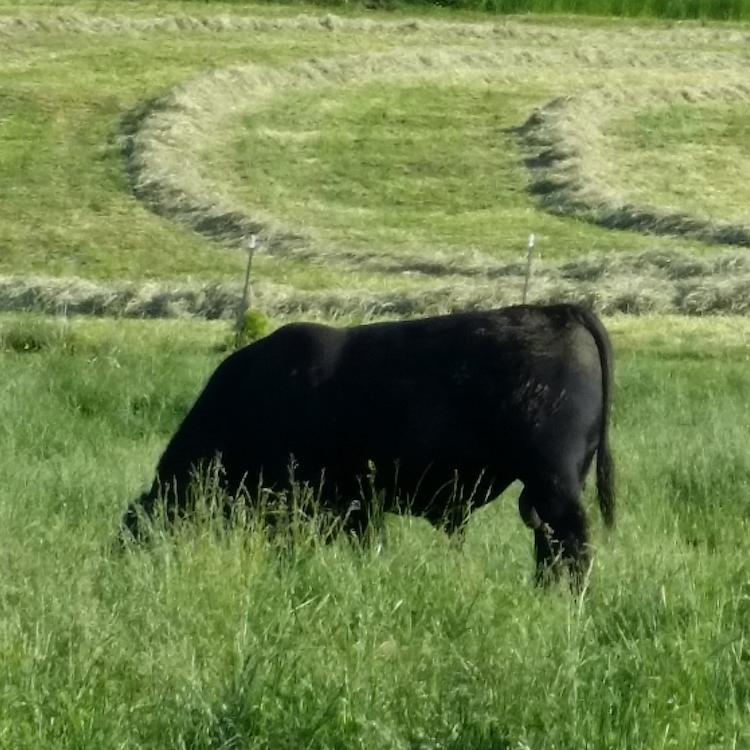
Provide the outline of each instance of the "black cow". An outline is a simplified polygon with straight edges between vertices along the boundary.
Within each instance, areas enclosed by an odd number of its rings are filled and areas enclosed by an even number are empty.
[[[187,513],[187,486],[195,469],[219,457],[228,493],[264,486],[279,489],[288,487],[292,460],[295,480],[316,487],[322,505],[346,518],[346,527],[360,534],[367,528],[372,508],[361,488],[373,484],[387,511],[405,509],[451,531],[462,526],[470,510],[495,497],[517,478],[525,485],[519,500],[520,517],[534,531],[538,577],[545,577],[561,558],[578,577],[588,565],[586,514],[579,498],[585,477],[596,452],[599,505],[606,525],[614,523],[613,464],[607,443],[613,360],[607,333],[595,314],[573,304],[527,305],[412,320],[338,328],[308,323],[293,323],[230,355],[216,370],[161,456],[152,488],[126,511],[124,526],[139,536],[138,505],[148,517],[162,493],[173,515]]]

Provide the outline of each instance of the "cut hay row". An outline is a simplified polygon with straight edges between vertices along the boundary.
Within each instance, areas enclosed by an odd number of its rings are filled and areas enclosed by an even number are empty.
[[[0,18],[0,34],[6,35],[67,33],[116,35],[123,34],[147,35],[157,33],[195,32],[218,33],[232,32],[315,31],[329,32],[333,31],[406,33],[429,29],[434,29],[463,36],[482,36],[513,35],[517,24],[454,24],[432,21],[412,20],[400,22],[359,19],[344,19],[332,14],[318,16],[302,15],[288,18],[280,17],[262,17],[221,14],[198,16],[179,14],[142,18],[118,15],[104,17],[63,12],[44,18],[30,15]]]
[[[348,271],[371,270],[394,282],[387,291],[371,289],[359,279],[320,291],[263,280],[255,284],[258,305],[272,314],[385,315],[437,312],[520,301],[524,271],[487,252],[458,248],[452,258],[426,248],[421,258],[377,246],[360,253],[325,246],[268,205],[246,205],[224,173],[212,167],[212,156],[244,116],[272,106],[280,98],[326,89],[341,90],[373,82],[388,84],[477,82],[515,92],[529,85],[540,104],[558,89],[563,97],[536,112],[519,131],[528,155],[530,186],[550,212],[587,219],[603,225],[747,245],[747,228],[627,204],[619,198],[607,174],[603,130],[613,113],[690,96],[701,101],[744,101],[750,89],[740,76],[749,35],[745,29],[691,25],[580,27],[542,23],[454,23],[432,20],[388,21],[324,16],[262,17],[222,14],[138,17],[53,13],[0,18],[0,41],[63,34],[112,38],[126,35],[156,41],[185,33],[216,35],[305,31],[341,39],[349,35],[381,39],[383,51],[332,56],[281,65],[244,64],[200,74],[131,110],[122,120],[123,153],[132,191],[153,211],[212,239],[238,247],[252,234],[260,235],[263,248],[302,262],[318,263]],[[673,265],[699,269],[684,278],[631,254],[615,259],[536,265],[532,293],[533,300],[578,299],[608,312],[744,312],[748,310],[748,271],[729,272],[697,258],[683,257]],[[235,313],[239,288],[233,284],[97,282],[9,275],[0,280],[0,309],[147,317],[229,317]],[[725,256],[728,267],[742,262],[740,256]],[[420,285],[399,283],[406,278],[419,279]],[[592,267],[605,269],[587,277]]]
[[[135,192],[151,209],[210,237],[234,245],[240,245],[251,234],[258,234],[265,247],[277,251],[305,242],[305,238],[273,216],[272,207],[252,212],[232,199],[221,181],[212,176],[202,157],[225,132],[228,121],[266,106],[275,98],[285,93],[330,85],[342,87],[375,79],[390,81],[485,75],[507,68],[508,56],[495,53],[460,49],[402,51],[305,62],[286,70],[246,66],[210,73],[187,82],[151,104],[143,114],[134,118],[135,128],[128,135],[128,168]],[[516,65],[522,53],[516,52]]]
[[[590,91],[578,96],[557,99],[536,111],[518,132],[528,154],[527,162],[532,174],[531,188],[547,210],[558,214],[575,216],[608,228],[633,230],[657,234],[678,235],[721,244],[750,246],[750,212],[746,222],[739,224],[693,216],[668,207],[631,204],[622,194],[622,186],[613,183],[608,166],[605,126],[635,102],[639,108],[673,105],[679,103],[750,102],[750,87],[744,79],[733,81],[727,80],[718,88],[711,82],[699,86],[618,91],[613,89]]]
[[[178,87],[132,118],[134,126],[129,133],[128,164],[135,192],[154,210],[210,237],[231,244],[240,244],[251,234],[258,234],[272,252],[306,242],[306,238],[273,216],[273,207],[250,211],[231,197],[202,161],[204,155],[225,132],[229,121],[270,105],[273,99],[293,91],[328,86],[344,87],[378,79],[385,81],[420,80],[489,76],[498,85],[522,81],[530,67],[537,70],[563,65],[580,68],[649,67],[660,64],[663,51],[608,51],[605,47],[589,49],[585,59],[579,49],[560,50],[553,46],[535,45],[529,48],[513,44],[486,51],[463,47],[415,50],[311,61],[284,70],[246,66],[208,73]],[[531,190],[541,196],[543,205],[552,212],[577,216],[613,228],[648,231],[740,245],[748,244],[748,228],[624,204],[610,185],[602,152],[602,126],[621,103],[667,102],[669,95],[664,92],[604,89],[553,102],[532,115],[520,131],[533,175]],[[673,97],[695,101],[740,99],[748,97],[748,87],[737,81],[717,89],[707,87],[688,90],[681,86]],[[717,63],[693,54],[691,72]],[[580,81],[570,80],[569,86],[582,85]]]
[[[596,308],[605,314],[645,314],[650,313],[696,315],[709,314],[750,315],[750,259],[744,254],[723,254],[710,260],[687,259],[683,255],[646,254],[608,259],[592,258],[558,264],[540,263],[532,281],[530,299],[536,302],[574,301]],[[444,313],[519,303],[522,297],[525,270],[522,264],[497,264],[493,266],[458,269],[449,264],[430,267],[415,266],[401,273],[439,276],[441,280],[420,291],[369,292],[364,290],[306,291],[261,280],[254,285],[255,307],[273,316],[308,315],[325,318],[346,317],[367,318]],[[135,318],[185,318],[232,319],[238,311],[242,291],[240,283],[189,283],[181,284],[124,282],[117,284],[101,284],[74,278],[0,277],[0,310],[7,312],[41,312],[57,315],[89,315]]]

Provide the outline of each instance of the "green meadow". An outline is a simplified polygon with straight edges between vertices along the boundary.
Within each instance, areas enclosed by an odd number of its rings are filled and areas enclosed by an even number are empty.
[[[197,524],[160,537],[151,548],[120,550],[113,544],[123,507],[149,483],[158,453],[218,359],[228,331],[222,323],[5,320],[2,326],[0,545],[2,556],[0,640],[3,680],[0,696],[0,746],[11,748],[109,747],[178,748],[719,748],[748,746],[750,572],[744,543],[748,535],[750,350],[747,320],[621,317],[609,320],[618,358],[613,440],[619,473],[619,518],[616,530],[606,535],[589,494],[596,562],[584,598],[573,598],[565,585],[542,591],[534,587],[531,537],[516,512],[517,487],[472,517],[461,550],[422,520],[389,516],[384,550],[360,549],[343,539],[324,547],[303,526],[294,552],[282,554],[261,532]]]
[[[750,749],[750,566],[746,553],[750,488],[750,246],[747,53],[750,30],[745,2],[485,2],[445,7],[158,2],[4,2],[0,16],[0,748],[318,748],[498,750]],[[577,300],[602,312],[616,351],[612,439],[618,475],[618,524],[606,533],[588,487],[594,563],[583,597],[574,597],[564,583],[542,591],[533,585],[532,543],[516,509],[517,485],[471,518],[461,548],[419,519],[389,515],[384,546],[362,548],[342,538],[326,546],[301,522],[291,551],[255,528],[204,520],[161,532],[151,546],[122,548],[114,543],[123,510],[150,483],[158,456],[208,376],[231,348],[251,233],[259,239],[252,270],[252,304],[275,325],[304,318],[344,324],[520,302],[523,293],[528,237],[535,236],[529,301]]]

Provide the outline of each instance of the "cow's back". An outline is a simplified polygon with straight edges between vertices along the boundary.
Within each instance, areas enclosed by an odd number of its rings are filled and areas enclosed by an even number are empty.
[[[552,435],[560,429],[581,433],[576,422],[584,417],[583,432],[595,434],[601,406],[601,373],[596,342],[568,305],[549,307],[518,307],[479,313],[468,313],[401,322],[375,324],[347,329],[328,382],[321,382],[315,400],[319,411],[310,427],[321,450],[313,463],[327,466],[330,477],[346,483],[346,476],[363,474],[371,463],[387,476],[397,465],[403,489],[412,494],[430,475],[436,487],[458,474],[474,477],[492,467],[501,488],[534,462],[540,432]]]

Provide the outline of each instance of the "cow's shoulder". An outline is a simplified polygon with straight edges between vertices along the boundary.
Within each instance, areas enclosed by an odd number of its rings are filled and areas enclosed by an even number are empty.
[[[332,377],[338,369],[340,354],[348,335],[348,329],[338,328],[317,323],[289,323],[276,330],[269,338],[269,351],[267,364],[273,371],[275,377],[289,378],[290,382],[302,387],[313,387]]]
[[[277,346],[322,346],[340,337],[342,330],[325,324],[312,322],[291,322],[280,327],[266,338]]]

